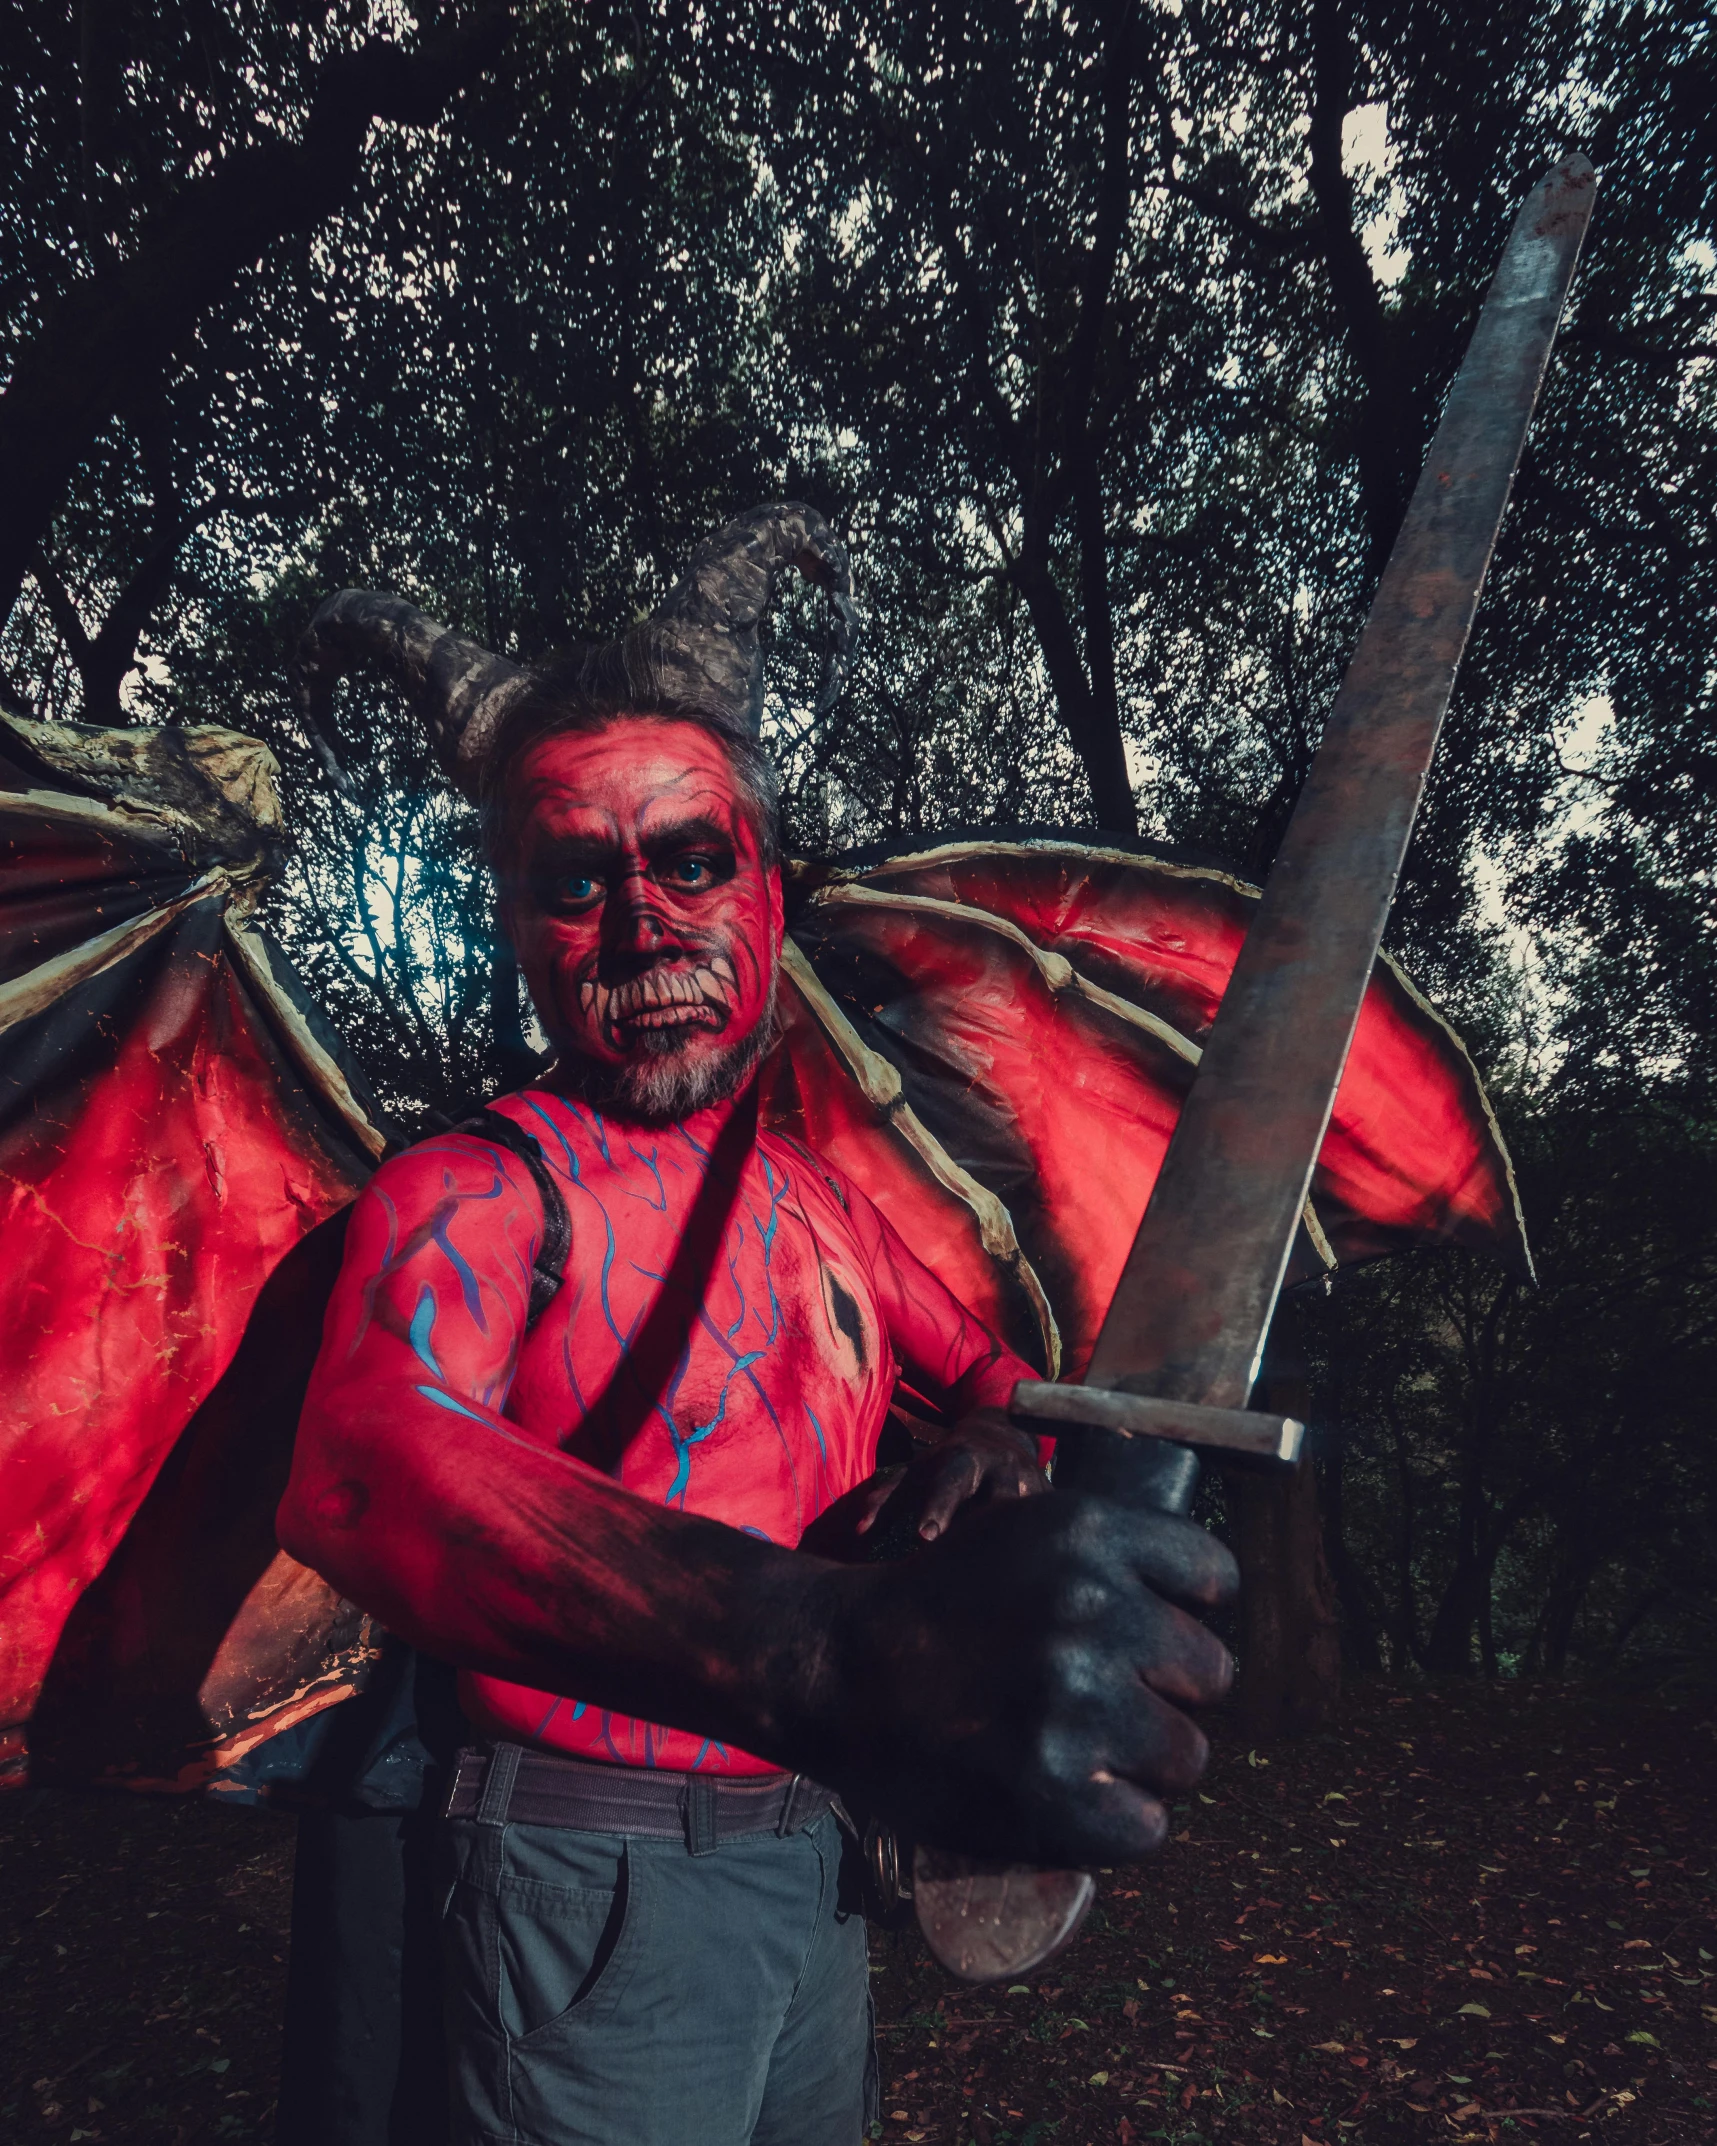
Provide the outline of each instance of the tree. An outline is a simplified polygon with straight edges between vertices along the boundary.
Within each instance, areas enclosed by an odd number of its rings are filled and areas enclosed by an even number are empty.
[[[0,279],[15,385],[43,395],[51,295],[105,290],[222,171],[304,170],[318,95],[340,101],[339,194],[233,264],[73,445],[0,644],[13,695],[51,714],[231,722],[266,736],[282,758],[300,841],[275,921],[391,1102],[451,1113],[501,1080],[516,980],[488,921],[469,817],[444,797],[402,711],[358,685],[342,705],[360,802],[330,792],[283,702],[283,659],[314,602],[342,583],[394,589],[515,659],[622,624],[659,597],[696,538],[753,499],[801,493],[844,528],[856,557],[870,632],[843,704],[814,717],[815,610],[790,605],[776,630],[768,716],[798,845],[818,848],[985,819],[1129,826],[1260,874],[1268,867],[1516,201],[1555,155],[1583,146],[1602,168],[1598,219],[1392,926],[1392,946],[1462,1025],[1506,1101],[1547,1283],[1537,1297],[1449,1259],[1380,1267],[1305,1309],[1331,1573],[1358,1660],[1549,1663],[1695,1629],[1660,1503],[1700,1510],[1689,1414],[1627,1349],[1629,1311],[1694,1381],[1706,1256],[1697,1203],[1675,1208],[1675,1260],[1657,1277],[1648,1188],[1702,1182],[1713,1016],[1712,680],[1717,674],[1713,34],[1695,0],[1501,0],[1480,19],[1437,0],[1251,0],[1239,7],[798,0],[784,9],[521,5],[504,48],[471,47],[432,124],[363,129],[365,16],[110,12],[91,3],[13,60]],[[492,34],[476,16],[426,22],[417,58]],[[1635,1497],[1630,1440],[1652,1458]]]
[[[424,127],[491,61],[505,34],[505,16],[494,11],[407,52],[389,40],[258,25],[246,48],[213,32],[187,40],[186,25],[141,22],[87,0],[77,13],[75,62],[63,29],[37,117],[62,170],[50,204],[77,221],[75,243],[27,245],[42,298],[11,343],[9,380],[0,401],[0,479],[9,507],[0,535],[0,620],[33,570],[80,677],[93,719],[118,720],[118,687],[186,536],[223,509],[251,504],[219,491],[188,509],[174,483],[165,369],[184,357],[211,310],[276,240],[313,229],[353,193],[373,119]],[[116,418],[129,430],[153,497],[150,535],[139,564],[92,635],[43,550],[74,474]],[[295,106],[305,113],[297,140],[281,140],[276,129]],[[141,75],[152,94],[137,99],[124,86]],[[193,61],[188,94],[172,63]],[[266,69],[263,97],[248,77]]]

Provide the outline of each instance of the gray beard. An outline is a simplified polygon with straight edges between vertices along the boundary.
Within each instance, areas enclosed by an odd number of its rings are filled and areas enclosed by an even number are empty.
[[[760,1021],[746,1036],[715,1052],[688,1060],[685,1038],[671,1031],[645,1031],[640,1040],[640,1055],[616,1067],[569,1053],[558,1059],[548,1079],[559,1092],[605,1112],[651,1126],[669,1125],[740,1093],[777,1037],[776,990],[772,981],[769,1002]]]

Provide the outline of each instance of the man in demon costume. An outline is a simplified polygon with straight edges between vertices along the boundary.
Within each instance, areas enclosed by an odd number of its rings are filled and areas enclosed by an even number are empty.
[[[870,2045],[864,1927],[835,1790],[955,1846],[1076,1863],[1144,1855],[1163,1837],[1165,1798],[1198,1778],[1206,1745],[1183,1707],[1221,1695],[1228,1657],[1192,1614],[1230,1592],[1229,1556],[1199,1528],[1031,1494],[1045,1488],[1034,1440],[1003,1413],[1013,1384],[1036,1374],[973,1318],[856,1187],[793,1140],[760,1126],[755,1074],[771,1038],[784,922],[770,765],[714,696],[686,697],[645,626],[596,659],[533,679],[510,702],[484,760],[482,821],[504,922],[555,1053],[552,1070],[473,1129],[433,1138],[385,1164],[356,1204],[279,1523],[282,1545],[423,1650],[457,1665],[479,1744],[460,1757],[446,1824],[444,1893],[456,2140],[852,2146],[864,2129]],[[887,1495],[870,1477],[897,1378],[955,1420],[895,1489],[922,1544],[905,1562],[842,1562]],[[531,1299],[561,1207],[568,1227],[558,1287],[533,1322]]]
[[[60,1781],[287,1803],[299,1811],[282,2146],[418,2146],[444,2130],[431,1966],[446,1940],[461,2139],[850,2142],[865,2112],[867,1977],[843,1816],[872,1813],[921,1843],[1069,1865],[1144,1854],[1205,1751],[1186,1710],[1224,1687],[1227,1658],[1195,1618],[1232,1585],[1228,1556],[1195,1528],[1041,1491],[1040,1453],[1001,1412],[1015,1379],[1082,1377],[1257,899],[1220,865],[1062,828],[954,830],[831,861],[777,861],[758,629],[780,577],[797,568],[834,600],[836,687],[853,620],[842,549],[811,509],[776,503],[720,531],[644,626],[547,674],[524,674],[393,598],[347,590],[321,606],[297,655],[299,708],[336,784],[347,786],[330,701],[343,671],[375,662],[415,700],[449,780],[480,805],[503,913],[555,1052],[488,1112],[405,1151],[256,909],[280,864],[284,822],[267,749],[217,725],[115,732],[0,713],[0,1452],[0,1785]],[[1530,1271],[1507,1153],[1460,1042],[1385,956],[1354,1031],[1290,1279],[1411,1245],[1460,1243]],[[871,1473],[897,1387],[919,1454],[899,1481]],[[442,1801],[444,1872],[432,1889],[422,1853]],[[439,1664],[457,1664],[474,1743],[447,1699]]]

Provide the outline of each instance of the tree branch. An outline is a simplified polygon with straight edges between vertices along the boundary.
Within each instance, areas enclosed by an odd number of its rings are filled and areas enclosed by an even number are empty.
[[[1109,10],[1103,104],[1103,165],[1093,237],[1081,272],[1079,318],[1068,356],[1063,406],[1063,462],[1070,484],[1079,557],[1081,614],[1088,695],[1084,760],[1098,826],[1130,835],[1137,832],[1137,816],[1121,732],[1108,561],[1108,537],[1093,417],[1095,382],[1131,200],[1129,153],[1134,17],[1130,0]]]
[[[137,644],[150,616],[168,591],[178,554],[188,538],[207,521],[225,512],[264,513],[281,503],[275,496],[236,497],[223,489],[192,511],[173,517],[152,539],[132,577],[109,608],[94,636],[89,634],[66,587],[45,555],[38,555],[29,572],[79,674],[82,691],[80,718],[92,724],[118,726],[125,721],[119,690],[136,663]]]
[[[8,615],[75,471],[103,426],[117,413],[140,372],[161,364],[185,342],[201,316],[278,237],[311,228],[341,205],[356,182],[369,125],[374,118],[421,126],[435,120],[455,93],[490,64],[508,33],[506,15],[490,12],[410,53],[381,39],[334,58],[321,69],[302,139],[232,152],[147,219],[129,258],[103,264],[48,305],[35,337],[21,352],[0,406],[0,495],[8,504],[0,529],[0,620]]]
[[[1313,93],[1309,139],[1311,185],[1321,254],[1363,392],[1356,444],[1373,571],[1381,571],[1397,532],[1410,489],[1403,463],[1406,412],[1382,300],[1355,223],[1355,189],[1343,166],[1342,139],[1345,119],[1352,103],[1357,59],[1343,0],[1316,0],[1312,11]]]
[[[1194,206],[1235,235],[1274,259],[1300,262],[1314,258],[1315,250],[1303,225],[1274,225],[1231,203],[1204,185],[1178,178],[1164,168],[1147,183]]]

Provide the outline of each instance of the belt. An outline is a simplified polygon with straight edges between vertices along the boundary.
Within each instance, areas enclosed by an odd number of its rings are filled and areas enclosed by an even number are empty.
[[[592,1763],[501,1741],[491,1746],[459,1751],[443,1815],[500,1825],[510,1823],[573,1828],[649,1838],[683,1839],[692,1855],[710,1852],[724,1840],[762,1834],[784,1836],[802,1831],[839,1805],[834,1793],[798,1774],[730,1777]]]

